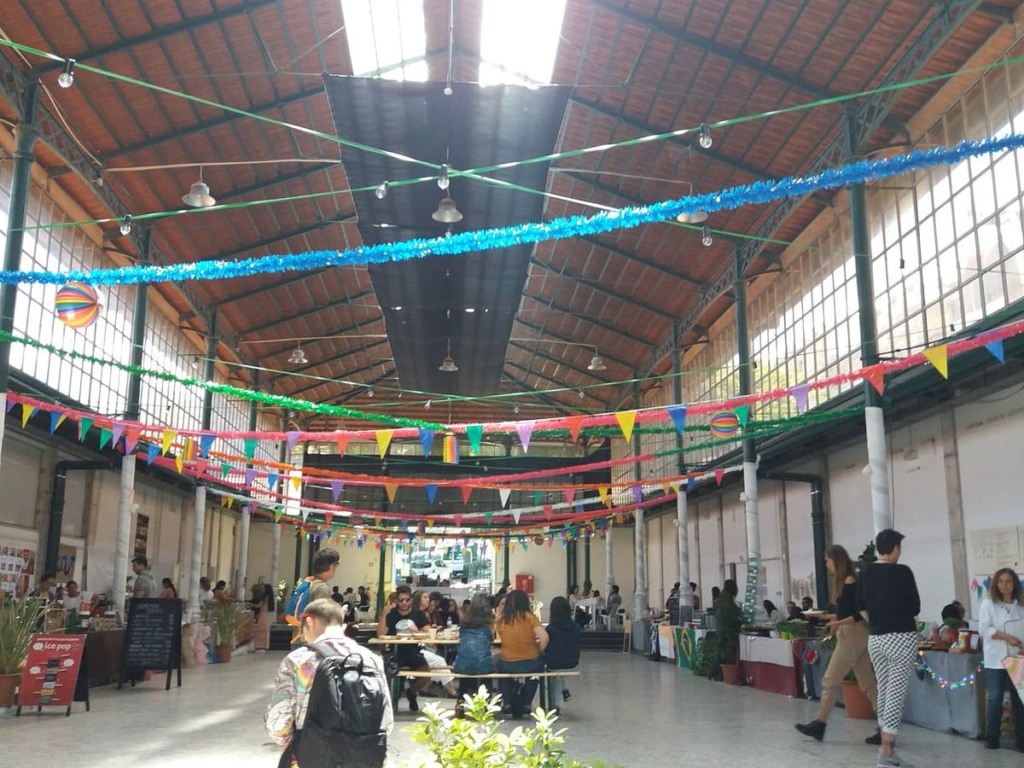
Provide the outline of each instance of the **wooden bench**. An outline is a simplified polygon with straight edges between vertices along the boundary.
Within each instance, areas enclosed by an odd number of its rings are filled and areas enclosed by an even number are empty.
[[[563,670],[546,670],[541,672],[515,673],[464,674],[453,671],[450,667],[444,668],[439,667],[427,670],[416,670],[405,668],[399,669],[395,676],[395,680],[402,678],[420,678],[451,677],[455,679],[467,679],[492,680],[526,678],[535,678],[539,679],[555,677],[580,676],[581,672],[579,668]],[[547,710],[546,693],[546,686],[542,681],[539,686],[540,706]],[[399,686],[392,686],[392,694],[393,702],[397,703],[401,693]]]

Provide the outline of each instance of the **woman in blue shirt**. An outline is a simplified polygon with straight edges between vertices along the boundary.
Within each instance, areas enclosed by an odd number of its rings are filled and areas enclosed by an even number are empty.
[[[478,594],[473,597],[459,628],[459,644],[453,668],[458,674],[479,675],[489,674],[495,671],[492,651],[494,615],[489,600],[486,596]],[[460,678],[455,713],[458,718],[464,715],[464,695],[475,694],[482,682],[490,693],[490,681],[473,678]]]

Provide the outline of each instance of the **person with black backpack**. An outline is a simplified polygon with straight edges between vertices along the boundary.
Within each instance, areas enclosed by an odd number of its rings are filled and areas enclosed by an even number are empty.
[[[300,631],[306,645],[289,653],[281,663],[275,681],[275,691],[265,716],[265,730],[274,742],[285,747],[278,768],[334,768],[349,767],[381,768],[386,760],[387,738],[393,724],[393,709],[382,659],[345,635],[344,609],[328,598],[310,601],[300,616]]]

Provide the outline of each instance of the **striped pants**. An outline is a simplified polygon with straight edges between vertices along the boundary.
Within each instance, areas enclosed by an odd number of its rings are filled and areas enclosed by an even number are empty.
[[[913,672],[918,650],[918,635],[912,632],[871,635],[868,640],[868,653],[876,675],[878,692],[877,699],[877,710],[879,726],[883,733],[894,736],[897,734],[902,718],[910,677]]]

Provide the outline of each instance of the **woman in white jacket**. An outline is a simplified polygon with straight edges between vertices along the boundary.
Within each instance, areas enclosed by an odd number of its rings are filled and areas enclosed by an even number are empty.
[[[986,748],[993,749],[999,748],[1002,707],[1005,689],[1009,688],[1012,703],[1017,750],[1024,752],[1024,705],[1003,664],[1003,659],[1021,655],[1024,642],[1024,591],[1019,578],[1013,569],[1003,567],[994,575],[988,596],[981,605],[979,627],[983,642],[985,675],[987,691]]]

